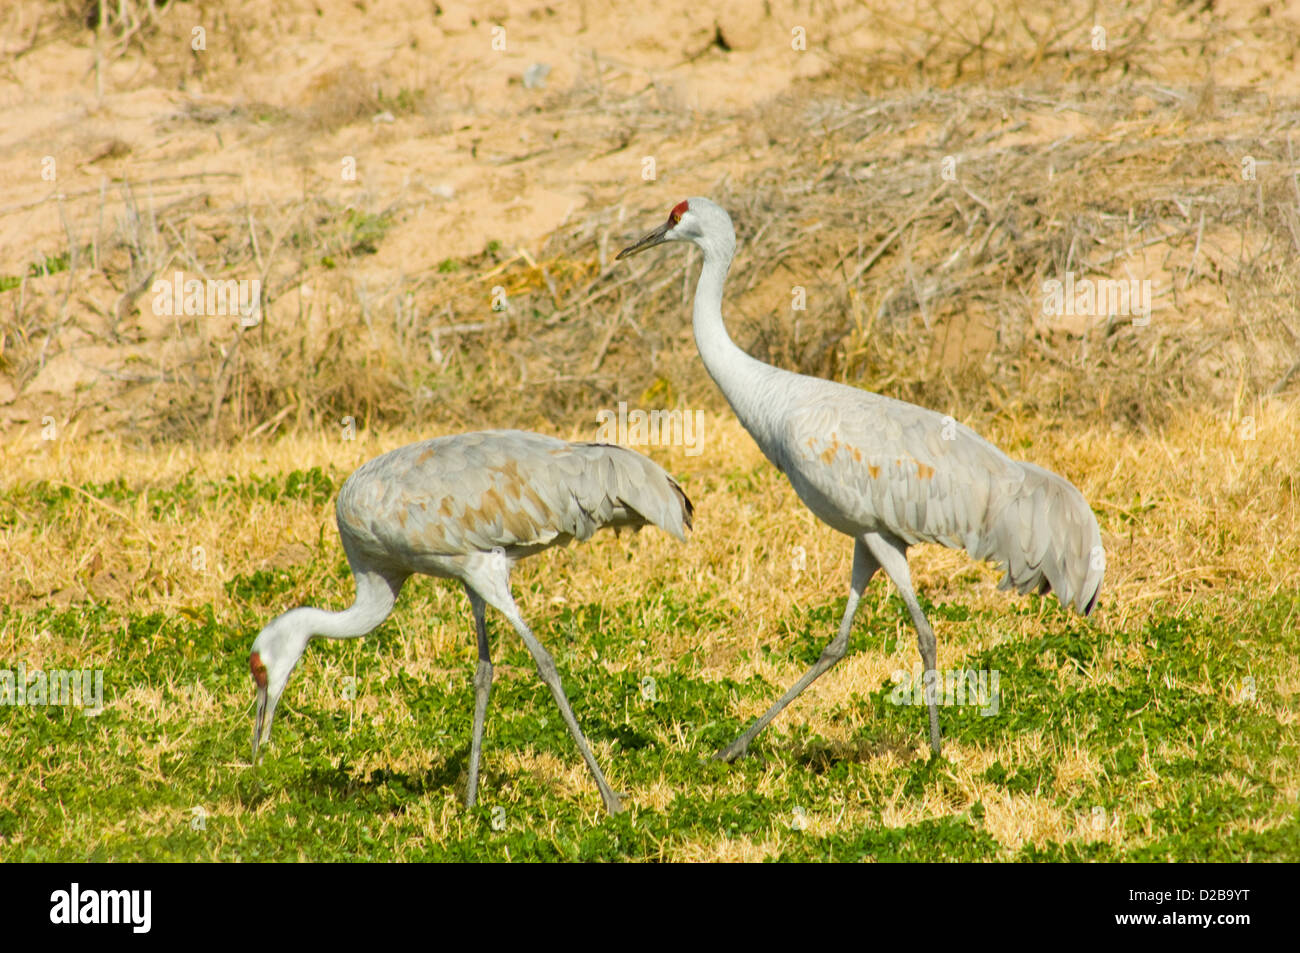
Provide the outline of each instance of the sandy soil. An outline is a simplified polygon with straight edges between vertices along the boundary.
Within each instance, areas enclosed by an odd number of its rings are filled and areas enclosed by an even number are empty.
[[[500,246],[535,256],[549,234],[575,218],[622,203],[665,211],[681,197],[782,167],[788,158],[768,130],[782,112],[838,90],[889,89],[917,82],[906,65],[932,45],[958,49],[990,23],[999,4],[958,3],[937,12],[905,3],[693,2],[661,0],[639,11],[611,2],[360,2],[291,0],[272,6],[243,2],[171,5],[151,19],[129,4],[138,20],[96,31],[68,12],[76,4],[14,2],[0,16],[0,189],[0,275],[14,279],[0,295],[0,422],[35,429],[45,417],[88,424],[152,397],[139,371],[224,355],[233,327],[214,328],[206,340],[143,308],[131,277],[150,273],[142,264],[97,269],[123,234],[144,235],[157,273],[206,278],[204,247],[241,216],[250,220],[307,195],[356,209],[402,209],[375,253],[354,264],[353,278],[376,288]],[[1300,91],[1294,44],[1300,1],[1236,4],[1211,14],[1156,4],[1165,52],[1148,66],[1152,85],[1185,91],[1205,82],[1262,89],[1281,100]],[[1044,105],[1014,135],[1014,141],[1040,144],[1089,132],[1085,118]],[[925,79],[938,85],[1013,55],[993,48],[948,58]],[[1065,32],[1086,57],[1091,28],[1044,5],[1024,15],[1047,32]],[[1024,67],[1069,80],[1075,61],[1058,57]],[[1117,6],[1109,36],[1130,35],[1137,7]],[[1232,236],[1211,235],[1204,244],[1206,257],[1231,253]],[[72,253],[71,270],[41,276],[41,262]],[[534,63],[550,67],[540,88],[527,88],[523,78]],[[992,335],[990,321],[973,312],[968,335]],[[291,242],[292,225],[269,226]],[[949,344],[932,355],[946,363]]]

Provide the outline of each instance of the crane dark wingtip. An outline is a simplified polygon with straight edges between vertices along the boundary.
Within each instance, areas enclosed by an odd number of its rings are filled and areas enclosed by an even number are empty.
[[[693,517],[695,508],[693,503],[689,497],[675,480],[671,484],[678,494],[681,500],[683,508],[683,523],[686,529],[693,529]]]

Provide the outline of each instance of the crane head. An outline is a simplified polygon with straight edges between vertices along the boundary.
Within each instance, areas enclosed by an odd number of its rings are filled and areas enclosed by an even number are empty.
[[[269,740],[274,712],[289,678],[306,648],[312,634],[301,625],[300,610],[294,610],[271,621],[259,634],[253,644],[249,659],[250,672],[256,688],[256,708],[252,744],[252,763],[256,765],[259,745]]]
[[[729,216],[722,208],[705,197],[693,197],[678,203],[672,208],[667,221],[618,254],[616,260],[632,256],[662,243],[672,241],[692,241],[709,251],[711,245],[716,245],[729,256],[734,247],[734,230]]]

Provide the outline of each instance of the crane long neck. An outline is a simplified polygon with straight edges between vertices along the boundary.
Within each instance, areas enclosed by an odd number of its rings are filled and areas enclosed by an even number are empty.
[[[338,612],[309,607],[292,610],[295,615],[295,623],[313,635],[336,639],[355,638],[366,634],[378,626],[391,613],[403,581],[393,582],[375,571],[354,572],[357,590],[356,598],[349,608]]]
[[[693,309],[693,328],[698,350],[707,370],[734,410],[741,422],[762,446],[767,436],[764,424],[772,415],[761,413],[780,394],[769,382],[778,370],[746,354],[730,337],[724,324],[721,307],[725,282],[733,254],[729,251],[704,247],[704,262],[696,290]]]

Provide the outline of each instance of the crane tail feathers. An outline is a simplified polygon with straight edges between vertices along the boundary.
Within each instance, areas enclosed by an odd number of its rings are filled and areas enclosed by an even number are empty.
[[[694,506],[680,485],[664,470],[646,456],[618,445],[594,443],[574,444],[580,449],[590,468],[599,478],[587,481],[589,497],[577,501],[593,520],[593,529],[605,526],[639,528],[646,525],[654,525],[681,541],[685,541],[686,533],[693,525]]]
[[[991,517],[989,529],[970,551],[973,557],[997,561],[1005,574],[998,588],[1017,590],[1021,595],[1035,590],[1041,595],[1054,592],[1061,603],[1086,616],[1091,613],[1097,602],[1105,571],[1105,556],[1095,516],[1078,489],[1058,475],[1029,463],[1019,463],[1025,474],[1020,488]]]

